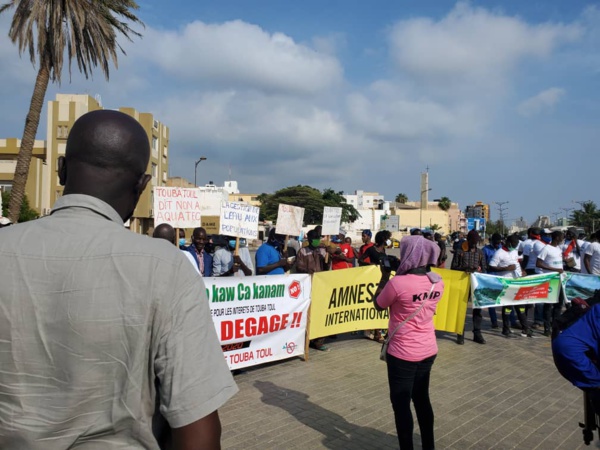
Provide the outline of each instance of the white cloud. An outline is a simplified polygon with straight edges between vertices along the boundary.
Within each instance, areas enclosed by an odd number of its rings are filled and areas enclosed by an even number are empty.
[[[543,91],[527,99],[519,104],[517,110],[522,116],[529,117],[536,115],[542,112],[553,108],[565,95],[565,89],[554,87]]]
[[[473,8],[467,3],[458,3],[454,9],[445,17],[438,21],[427,18],[420,18],[400,21],[393,27],[390,34],[392,55],[399,68],[417,77],[423,77],[436,83],[475,82],[485,85],[501,82],[519,62],[528,58],[546,58],[560,45],[579,39],[583,32],[581,26],[548,23],[535,25],[529,24],[517,17],[512,17],[480,8]]]
[[[208,24],[198,21],[190,23],[178,31],[168,31],[153,29],[146,29],[144,40],[144,54],[156,63],[166,72],[178,78],[186,80],[207,81],[215,85],[242,86],[256,88],[270,92],[287,92],[301,94],[312,94],[331,87],[342,80],[342,69],[336,58],[327,54],[297,43],[293,39],[282,33],[268,33],[258,26],[237,20],[220,24]]]

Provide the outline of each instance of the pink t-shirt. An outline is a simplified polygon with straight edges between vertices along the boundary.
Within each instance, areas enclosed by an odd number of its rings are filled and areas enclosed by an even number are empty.
[[[383,290],[377,298],[377,304],[383,308],[390,307],[390,318],[388,328],[390,334],[402,322],[421,306],[422,302],[427,298],[425,305],[415,316],[401,326],[393,336],[388,348],[388,353],[395,357],[408,361],[416,362],[437,354],[438,350],[433,322],[433,316],[444,289],[443,281],[436,282],[430,296],[432,284],[428,277],[423,275],[404,275],[392,277]]]

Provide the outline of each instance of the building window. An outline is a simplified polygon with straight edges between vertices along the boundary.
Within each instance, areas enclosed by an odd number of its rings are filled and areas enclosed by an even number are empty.
[[[152,150],[153,156],[157,157],[158,155],[158,138],[154,136],[152,138]]]
[[[157,169],[157,164],[152,163],[152,179],[153,185],[156,185],[157,183],[157,173],[158,167]]]
[[[67,139],[68,135],[68,126],[64,125],[59,125],[57,128],[57,138],[60,139]]]
[[[168,154],[168,148],[169,147],[165,146],[163,148],[163,155],[166,157]]]
[[[158,130],[158,122],[157,120],[153,120],[153,128],[157,130]]]

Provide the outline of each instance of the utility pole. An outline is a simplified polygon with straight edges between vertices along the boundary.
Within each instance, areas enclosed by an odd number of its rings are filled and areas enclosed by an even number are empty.
[[[505,230],[504,213],[508,208],[503,205],[510,203],[507,201],[503,201],[505,202],[496,202],[494,203],[498,206],[500,220],[502,224],[502,232],[503,236],[505,234]]]

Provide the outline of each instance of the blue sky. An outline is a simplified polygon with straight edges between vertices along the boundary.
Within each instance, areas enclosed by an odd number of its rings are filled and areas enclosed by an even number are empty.
[[[208,158],[198,169],[198,181],[221,184],[231,173],[243,192],[270,192],[289,185],[303,184],[353,193],[357,189],[379,192],[390,198],[401,192],[416,200],[419,196],[419,174],[429,166],[431,198],[448,196],[462,207],[480,200],[489,203],[508,201],[506,218],[532,221],[539,215],[565,214],[560,208],[579,207],[572,201],[593,200],[600,205],[595,183],[600,157],[596,148],[600,135],[600,8],[589,2],[575,1],[432,2],[284,1],[170,2],[141,1],[139,14],[146,24],[142,39],[123,43],[128,55],[119,57],[119,70],[113,70],[108,84],[98,72],[91,81],[74,73],[70,84],[65,73],[62,87],[51,86],[46,99],[58,92],[100,94],[105,107],[131,106],[152,113],[171,128],[170,175],[193,179],[193,161],[202,155]],[[20,137],[36,72],[7,39],[1,39],[0,52],[4,67],[0,74],[0,91],[2,98],[0,137]],[[0,17],[0,33],[6,37],[9,17]],[[498,210],[492,206],[492,219],[498,219]],[[43,121],[39,136],[46,133]]]

